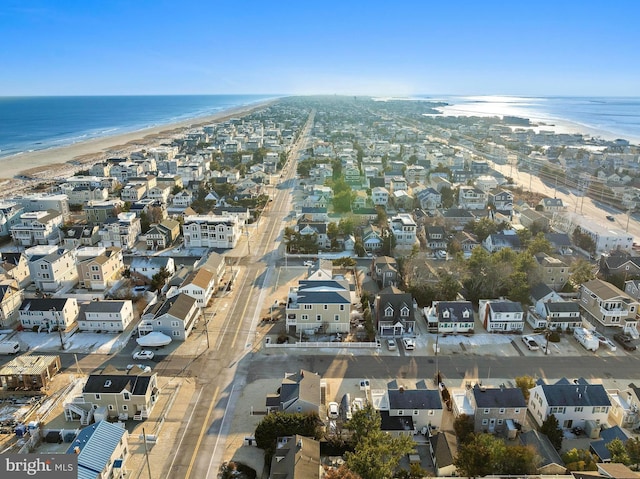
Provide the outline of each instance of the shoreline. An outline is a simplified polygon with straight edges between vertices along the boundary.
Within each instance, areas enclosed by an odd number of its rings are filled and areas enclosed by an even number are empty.
[[[223,110],[212,115],[197,117],[181,121],[109,136],[95,138],[69,145],[18,154],[0,158],[0,181],[14,181],[15,177],[21,175],[35,176],[39,179],[48,179],[61,176],[69,176],[67,169],[72,170],[81,169],[103,159],[110,155],[125,154],[133,150],[158,145],[164,140],[169,140],[190,130],[210,124],[222,122],[237,116],[244,116],[252,112],[276,103],[279,99],[273,99]]]

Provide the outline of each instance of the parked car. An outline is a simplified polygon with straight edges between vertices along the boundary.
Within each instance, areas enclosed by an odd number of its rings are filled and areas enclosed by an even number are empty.
[[[394,339],[387,339],[387,347],[389,351],[394,351],[398,348]]]
[[[133,355],[133,359],[140,360],[146,360],[144,359],[150,360],[154,358],[154,354],[153,351],[147,350],[142,350],[135,352]]]
[[[329,419],[337,419],[339,416],[339,406],[337,402],[330,402],[328,405],[328,415]]]
[[[620,344],[626,351],[635,351],[637,348],[636,342],[629,335],[622,333],[618,333],[613,336],[614,340]]]
[[[528,349],[532,351],[536,351],[539,350],[539,345],[532,337],[528,336],[524,336],[523,335],[522,340],[528,348]]]
[[[606,218],[608,220],[612,222],[616,221],[615,220],[615,217],[611,215],[607,215]]]
[[[302,266],[309,267],[313,266],[313,261],[304,261]]]
[[[414,350],[415,348],[415,340],[411,338],[403,338],[403,345],[406,351],[407,350]]]
[[[127,370],[131,370],[133,367],[137,367],[143,371],[144,373],[151,372],[152,368],[150,366],[142,364],[128,364],[126,368]]]

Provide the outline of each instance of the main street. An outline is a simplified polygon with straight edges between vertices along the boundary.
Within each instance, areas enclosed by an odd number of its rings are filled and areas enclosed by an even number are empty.
[[[230,297],[230,306],[225,313],[216,310],[216,306],[205,312],[205,324],[209,350],[188,366],[189,374],[197,377],[197,389],[189,404],[190,415],[185,420],[182,428],[183,434],[177,441],[170,463],[164,470],[164,475],[167,479],[182,478],[205,478],[216,477],[225,440],[233,415],[236,400],[246,382],[249,361],[240,361],[250,352],[256,337],[256,330],[265,296],[274,277],[276,254],[281,240],[282,224],[291,207],[290,189],[286,187],[294,182],[296,160],[300,151],[306,147],[314,116],[312,111],[295,144],[291,147],[280,183],[273,191],[272,200],[258,223],[247,229],[246,234],[228,258],[237,266],[242,258],[242,268],[236,269],[237,275]]]

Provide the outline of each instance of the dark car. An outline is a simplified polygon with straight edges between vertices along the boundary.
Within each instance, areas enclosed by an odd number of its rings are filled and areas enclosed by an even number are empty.
[[[608,215],[607,214],[606,219],[612,222],[616,221],[615,220],[614,216],[610,215]]]
[[[618,333],[613,336],[614,340],[618,343],[627,351],[634,351],[638,348],[635,342],[630,336],[622,333]]]

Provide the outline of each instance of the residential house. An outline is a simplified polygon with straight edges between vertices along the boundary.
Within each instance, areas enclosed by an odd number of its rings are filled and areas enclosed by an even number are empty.
[[[164,219],[160,223],[153,225],[145,235],[146,238],[147,248],[154,250],[167,248],[176,240],[180,233],[180,222],[170,219]]]
[[[171,187],[162,185],[164,186],[155,186],[150,188],[147,192],[147,198],[160,201],[165,204],[167,203],[171,192]]]
[[[169,256],[150,256],[148,257],[134,257],[131,261],[129,268],[132,274],[133,273],[141,275],[150,280],[157,274],[164,270],[169,276],[175,273],[175,262],[173,258]]]
[[[445,222],[445,226],[447,230],[455,230],[459,231],[463,230],[465,225],[468,223],[475,221],[476,217],[468,210],[462,209],[452,208],[445,211],[438,210],[437,214],[443,217]]]
[[[328,217],[327,208],[318,206],[314,207],[307,207],[303,206],[301,209],[301,214],[307,218],[314,222],[328,222]]]
[[[607,424],[607,418],[612,404],[602,384],[589,384],[583,377],[571,383],[565,377],[553,384],[546,384],[543,379],[538,380],[535,386],[531,389],[528,404],[528,409],[538,426],[541,426],[550,414],[554,414],[560,426],[564,429],[570,429],[577,426],[584,428],[586,421],[594,421],[598,424]]]
[[[387,206],[389,199],[389,192],[386,188],[382,187],[374,187],[371,191],[371,195],[372,201],[375,206]]]
[[[38,391],[45,394],[51,383],[53,378],[61,369],[60,357],[56,355],[47,356],[32,354],[24,354],[14,358],[5,364],[0,369],[0,387],[5,393],[16,391],[21,395],[20,391]]]
[[[430,332],[449,334],[454,333],[472,333],[474,330],[474,313],[472,303],[468,301],[433,301],[431,307],[425,307],[424,311],[428,326]]]
[[[146,196],[147,190],[147,183],[139,183],[127,183],[121,191],[120,197],[123,201],[132,203],[140,200]]]
[[[302,369],[296,373],[286,373],[284,378],[276,394],[269,394],[266,398],[266,405],[267,413],[274,412],[305,413],[315,413],[320,415],[320,411],[322,402],[321,395],[321,379],[318,374]]]
[[[314,221],[304,217],[299,219],[295,228],[300,235],[314,237],[318,248],[323,249],[328,248],[332,245],[327,233],[327,223],[325,222]]]
[[[158,331],[170,337],[174,340],[183,341],[189,336],[192,330],[202,313],[195,299],[188,295],[181,293],[177,295],[158,302],[143,314],[142,319],[138,327],[138,331],[141,336],[151,332]]]
[[[561,291],[569,279],[569,266],[564,262],[545,253],[539,253],[533,256],[537,264],[537,270],[541,277],[541,281],[555,291]]]
[[[199,264],[198,267],[206,268],[208,270],[213,274],[215,283],[214,288],[218,286],[222,279],[226,270],[226,262],[224,256],[214,252],[211,252],[204,262]]]
[[[124,264],[122,250],[116,247],[85,247],[77,250],[76,263],[79,283],[79,287],[94,290],[104,290],[120,278],[124,268]]]
[[[527,313],[527,321],[533,329],[542,329],[567,331],[582,326],[582,321],[579,304],[574,301],[569,301],[565,300],[543,283],[540,283],[531,288],[531,297],[534,307],[530,307]]]
[[[287,331],[297,332],[302,331],[322,331],[326,333],[348,333],[350,328],[351,296],[350,287],[345,280],[331,279],[333,280],[300,280],[297,286],[290,289],[285,310]]]
[[[541,212],[537,211],[533,209],[526,209],[521,212],[519,216],[520,224],[530,230],[548,231],[550,227],[550,220],[548,216]]]
[[[520,303],[507,300],[479,300],[479,318],[485,328],[488,332],[520,332],[524,330],[524,312]]]
[[[379,251],[382,247],[383,243],[382,233],[378,227],[374,225],[369,225],[364,227],[362,234],[362,239],[363,245],[366,251],[371,252],[375,252]]]
[[[68,185],[62,187],[62,191],[68,198],[69,205],[84,205],[94,201],[104,201],[108,199],[109,195],[109,191],[107,188],[99,186],[77,186]]]
[[[104,420],[95,423],[82,429],[67,450],[67,454],[76,454],[78,462],[77,467],[77,477],[84,479],[98,479],[124,477],[124,465],[129,453],[128,438],[129,434],[124,424],[114,423]]]
[[[31,282],[30,273],[27,256],[22,252],[0,252],[0,274],[4,274],[16,280],[22,289],[26,288]]]
[[[389,286],[396,286],[398,279],[398,265],[395,258],[387,256],[381,256],[372,258],[371,271],[371,276],[373,280],[377,282],[378,286],[383,289]]]
[[[42,329],[49,331],[60,328],[64,330],[68,329],[72,323],[77,320],[79,312],[78,302],[75,298],[28,298],[23,300],[19,310],[19,317],[21,324],[24,329],[37,331]]]
[[[565,255],[569,255],[573,254],[571,241],[569,235],[566,233],[545,233],[545,238],[551,245],[553,249],[556,254]]]
[[[630,278],[640,277],[640,257],[632,255],[623,251],[613,251],[606,254],[601,254],[599,262],[599,273],[606,278],[609,278],[617,276],[625,279]]]
[[[491,253],[499,251],[506,248],[510,248],[514,251],[520,251],[521,245],[519,238],[515,231],[510,230],[505,232],[488,235],[482,243],[484,248]]]
[[[64,413],[66,421],[75,421],[80,420],[81,424],[89,424],[94,416],[124,420],[132,419],[138,421],[147,419],[151,413],[157,401],[160,391],[158,386],[156,373],[143,373],[137,366],[128,371],[119,371],[111,367],[107,367],[100,373],[89,375],[82,390],[82,395],[64,404]]]
[[[64,229],[63,234],[64,235],[63,242],[64,247],[68,249],[74,249],[83,246],[96,246],[100,240],[99,229],[100,229],[98,225],[90,224],[80,224],[71,226]]]
[[[392,217],[389,223],[390,229],[394,236],[396,243],[396,247],[411,247],[415,245],[417,241],[416,231],[417,233],[417,225],[410,214],[399,214],[393,217]]]
[[[595,279],[580,285],[578,300],[586,318],[597,328],[614,326],[635,338],[638,338],[637,323],[637,316],[640,303],[613,285],[599,279]]]
[[[426,233],[426,237],[427,243],[428,248],[432,251],[441,250],[445,250],[447,247],[447,243],[446,232],[442,226],[425,226]]]
[[[463,230],[464,231],[458,231],[455,233],[453,241],[459,246],[465,258],[467,258],[471,256],[473,249],[481,244],[477,239],[476,235]]]
[[[133,248],[136,242],[138,237],[141,233],[141,222],[134,212],[128,212],[124,213],[119,213],[117,218],[109,218],[102,223],[102,227],[100,231],[101,241],[102,246],[109,247],[119,247],[125,249]]]
[[[5,275],[0,275],[0,328],[5,329],[13,327],[18,317],[18,311],[22,303],[23,297],[23,291],[16,280]]]
[[[476,384],[471,388],[467,389],[466,396],[474,412],[474,432],[479,433],[485,432],[496,433],[507,437],[511,431],[515,431],[518,425],[525,425],[527,413],[527,403],[521,389],[517,387],[503,387],[491,388]]]
[[[494,176],[490,175],[481,175],[476,179],[475,183],[475,187],[480,190],[486,193],[498,187],[498,180]]]
[[[29,268],[32,281],[39,291],[54,292],[66,287],[73,287],[78,281],[78,273],[75,262],[75,252],[54,246],[38,246],[27,249],[25,252],[29,262]]]
[[[0,201],[0,237],[7,237],[11,235],[11,227],[12,227],[20,222],[20,217],[24,212],[24,208],[15,201]]]
[[[611,451],[606,446],[616,439],[620,440],[624,445],[631,437],[621,428],[615,424],[615,426],[601,429],[599,439],[591,442],[589,446],[589,453],[590,451],[598,463],[611,463],[612,459]],[[614,478],[626,478],[631,476],[623,475],[615,475]]]
[[[405,293],[393,286],[389,286],[378,293],[375,298],[373,314],[375,318],[378,334],[381,336],[390,336],[397,337],[407,334],[415,334],[415,313],[413,305],[413,299],[410,293]]]
[[[562,199],[558,198],[544,198],[539,201],[538,206],[542,208],[542,211],[549,212],[562,212],[566,210],[566,206],[564,204]]]
[[[187,276],[178,289],[179,292],[189,295],[197,301],[198,307],[203,308],[207,306],[216,288],[216,275],[204,266],[195,270]]]
[[[182,190],[174,195],[172,201],[172,205],[177,208],[187,208],[192,204],[193,200],[193,194],[186,190]]]
[[[536,472],[541,475],[549,475],[561,476],[566,474],[566,468],[562,459],[548,437],[535,429],[519,434],[519,440],[522,445],[533,448],[536,454],[539,459],[536,466]]]
[[[513,210],[513,206],[514,196],[510,191],[504,190],[489,195],[489,202],[496,210],[501,211],[506,211],[510,212]]]
[[[183,230],[184,242],[185,247],[205,247],[229,249],[235,247],[241,234],[241,228],[244,223],[235,217],[231,216],[205,215],[189,215],[184,218]]]
[[[469,186],[462,186],[459,188],[458,199],[458,207],[461,209],[477,210],[486,208],[487,204],[487,194],[481,190],[477,188]]]
[[[101,224],[111,218],[115,218],[120,210],[123,203],[119,200],[111,200],[108,201],[90,204],[83,207],[83,210],[86,216],[86,221],[91,224]]]
[[[114,333],[123,332],[134,319],[133,305],[131,300],[101,300],[99,301],[94,301],[82,306],[79,316],[78,323],[80,331],[97,332],[105,332]]]
[[[414,191],[416,198],[419,203],[421,208],[423,209],[432,211],[441,206],[442,202],[442,198],[441,194],[433,188],[428,187],[426,188],[422,188],[417,191],[415,189]]]
[[[61,214],[64,220],[69,217],[69,204],[67,195],[61,194],[40,194],[34,194],[16,198],[13,200],[18,203],[28,212],[36,212],[54,210]]]
[[[440,429],[442,424],[443,412],[443,405],[439,389],[428,389],[424,381],[421,381],[416,384],[416,388],[409,388],[399,384],[395,381],[391,381],[387,386],[386,397],[379,401],[373,402],[378,404],[377,408],[383,411],[387,411],[390,418],[397,417],[410,418],[412,425],[411,435],[417,431],[421,431],[424,427],[429,430],[434,429]]]
[[[324,476],[324,470],[320,458],[320,442],[310,438],[298,435],[283,437],[277,438],[276,449],[272,458],[269,477],[275,479],[319,479]]]
[[[26,246],[56,244],[60,243],[62,239],[62,235],[60,229],[63,224],[63,216],[60,212],[53,210],[41,211],[27,212],[20,215],[20,222],[11,227],[10,229],[13,240],[20,246]]]
[[[612,406],[609,413],[609,417],[610,423],[626,428],[631,429],[637,427],[640,422],[640,415],[639,411],[640,405],[640,388],[633,383],[629,383],[626,389],[613,389],[607,390]]]

